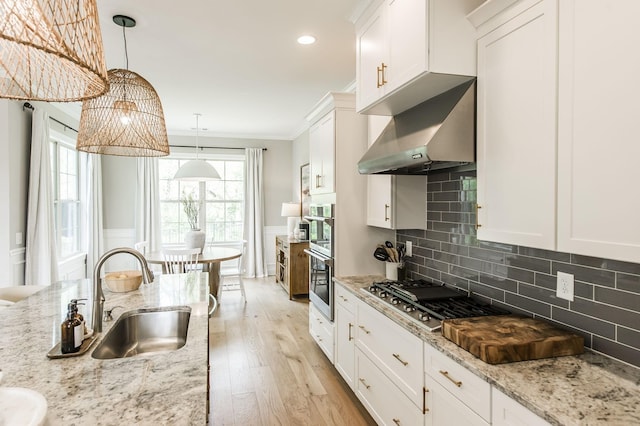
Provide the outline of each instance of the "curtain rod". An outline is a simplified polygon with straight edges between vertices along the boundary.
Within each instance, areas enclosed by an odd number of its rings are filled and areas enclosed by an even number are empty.
[[[54,121],[61,125],[67,129],[69,129],[77,133],[78,133],[78,130],[50,116],[49,115],[49,119]],[[23,105],[23,110],[24,112],[25,108],[33,111],[35,109],[34,108],[30,103],[26,102]]]
[[[205,149],[234,149],[239,150],[239,149],[243,150],[247,148],[253,148],[251,147],[223,147],[207,146],[205,147],[202,146],[198,147],[201,151]],[[171,145],[170,143],[170,148],[192,148],[190,149],[196,148],[195,146],[175,145]],[[260,148],[264,151],[265,151],[269,150],[265,147]]]

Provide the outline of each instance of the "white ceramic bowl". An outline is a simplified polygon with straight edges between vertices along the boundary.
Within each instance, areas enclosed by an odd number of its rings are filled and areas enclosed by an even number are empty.
[[[29,389],[17,387],[0,387],[0,424],[4,426],[39,426],[44,424],[47,411],[47,402],[43,395],[36,391]]]

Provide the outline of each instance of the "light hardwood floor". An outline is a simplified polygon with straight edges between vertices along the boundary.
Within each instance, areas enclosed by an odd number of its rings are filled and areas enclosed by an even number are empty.
[[[273,277],[261,279],[245,279],[245,285],[248,302],[244,304],[238,291],[224,291],[217,311],[210,320],[210,365],[211,401],[210,424],[219,425],[375,425],[375,423],[310,336],[308,330],[308,299],[290,301],[287,295]]]

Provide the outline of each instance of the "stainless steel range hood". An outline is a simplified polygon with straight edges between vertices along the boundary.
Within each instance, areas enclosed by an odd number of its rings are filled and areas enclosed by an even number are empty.
[[[379,137],[359,161],[358,168],[360,174],[426,174],[430,171],[459,166],[475,161],[475,97],[476,87],[475,78],[393,117]]]

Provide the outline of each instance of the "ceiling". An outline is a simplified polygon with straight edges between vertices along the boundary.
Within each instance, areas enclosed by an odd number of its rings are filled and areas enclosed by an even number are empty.
[[[163,106],[169,135],[193,134],[196,127],[194,113],[200,113],[199,124],[202,135],[241,138],[276,139],[292,140],[306,127],[304,117],[328,91],[341,91],[351,87],[355,79],[355,34],[352,20],[371,0],[226,0],[185,0],[178,2],[170,0],[98,0],[98,5],[107,69],[126,67],[122,29],[111,20],[114,15],[121,14],[135,18],[137,25],[126,30],[129,69],[141,75],[155,87]],[[297,36],[311,33],[318,39],[314,45],[301,45],[296,42]]]

